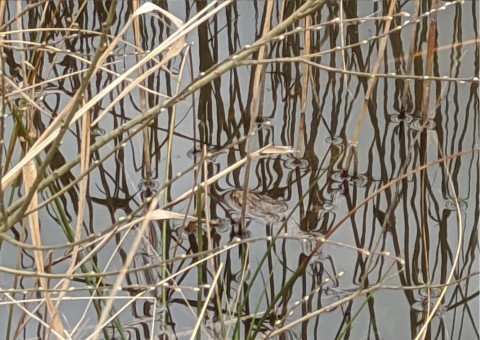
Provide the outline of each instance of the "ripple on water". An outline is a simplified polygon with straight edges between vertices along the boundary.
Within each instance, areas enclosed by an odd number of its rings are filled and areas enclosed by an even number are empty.
[[[408,114],[404,114],[402,115],[398,113],[387,116],[389,117],[389,121],[394,124],[405,123],[410,124],[413,120],[414,119],[412,115]]]
[[[289,169],[290,170],[294,170],[298,168],[299,169],[304,170],[309,168],[309,162],[306,160],[302,158],[289,157],[285,162],[285,168]]]
[[[412,309],[419,312],[424,313],[428,310],[432,310],[437,302],[441,294],[442,289],[438,288],[430,288],[430,298],[428,295],[428,289],[424,288],[418,292],[419,297],[419,301],[412,304]],[[445,311],[445,307],[442,303],[437,310],[436,314],[439,316],[443,315]]]
[[[341,137],[337,136],[333,136],[335,137],[330,137],[326,138],[325,142],[332,145],[339,146],[344,145],[345,141],[345,139]]]
[[[226,219],[216,219],[217,222],[218,220],[218,224],[216,224],[215,229],[218,233],[225,233],[230,232],[233,226],[232,225],[231,221],[229,221]]]
[[[233,275],[233,280],[236,284],[240,284],[248,281],[251,275],[251,272],[249,268],[248,267],[245,271],[241,270],[234,274]]]
[[[363,187],[368,183],[368,177],[364,175],[358,175],[354,176],[347,174],[345,176],[344,171],[340,170],[338,171],[334,171],[330,176],[331,179],[336,182],[345,182],[345,181],[350,185],[352,186]]]
[[[445,209],[453,211],[457,211],[457,203],[460,210],[460,211],[464,211],[467,210],[468,206],[468,202],[464,199],[460,199],[458,200],[453,198],[449,198],[445,203]]]
[[[257,118],[256,124],[258,129],[269,129],[273,127],[273,123],[272,123],[271,119],[267,118]]]
[[[158,181],[150,179],[142,179],[140,183],[138,184],[138,188],[142,191],[147,191],[156,192],[158,189],[160,185]]]
[[[187,157],[191,159],[193,159],[193,158],[201,155],[201,150],[197,148],[194,148],[190,149],[187,153]]]
[[[418,131],[422,130],[424,128],[422,124],[422,118],[414,118],[410,124],[410,128],[413,130]],[[432,119],[428,119],[425,125],[425,128],[428,130],[434,130],[436,126],[436,124],[434,120]]]
[[[323,209],[325,212],[329,212],[334,210],[335,209],[335,205],[333,201],[325,201],[325,203],[323,205]]]
[[[202,153],[202,149],[199,147],[195,147],[191,149],[186,153],[187,158],[192,159],[201,157]],[[218,152],[221,150],[219,148],[214,146],[209,146],[211,147],[207,147],[207,153],[213,153]],[[215,162],[215,158],[219,155],[215,155],[215,157],[210,157],[208,160],[208,161],[213,162]],[[226,150],[223,151],[226,152]]]

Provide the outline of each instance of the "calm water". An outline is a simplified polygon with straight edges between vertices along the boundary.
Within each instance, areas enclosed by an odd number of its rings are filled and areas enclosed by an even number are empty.
[[[289,27],[289,32],[268,42],[263,56],[257,52],[221,76],[157,115],[144,135],[137,126],[108,140],[120,128],[184,89],[216,63],[227,62],[302,5],[294,1],[257,1],[220,2],[215,6],[227,5],[188,34],[180,53],[163,65],[168,54],[158,55],[106,94],[101,92],[179,29],[160,14],[139,16],[139,27],[128,27],[117,46],[88,86],[86,100],[103,95],[89,111],[91,121],[101,117],[91,132],[91,162],[103,160],[90,174],[82,227],[82,238],[104,233],[124,217],[143,217],[146,197],[159,196],[159,207],[194,216],[201,210],[212,221],[199,240],[196,224],[177,220],[151,222],[139,247],[133,248],[141,224],[123,224],[104,243],[85,241],[82,255],[95,254],[85,263],[88,271],[108,272],[96,297],[107,297],[129,253],[135,253],[114,308],[128,338],[189,338],[196,323],[199,300],[208,302],[201,326],[201,339],[231,338],[238,314],[234,303],[240,295],[244,300],[239,337],[244,337],[275,299],[275,309],[258,330],[269,337],[313,339],[414,339],[435,306],[426,339],[479,339],[479,261],[478,228],[480,208],[480,143],[478,2],[474,1],[455,2],[438,12],[429,97],[425,94],[429,32],[432,22],[431,1],[421,1],[415,21],[416,1],[402,1],[396,6],[384,54],[376,72],[378,81],[364,110],[366,96],[378,60],[389,4],[373,1],[332,2]],[[101,2],[74,2],[52,1],[30,9],[17,20],[4,27],[2,32],[5,74],[19,87],[50,80],[40,94],[28,93],[45,111],[31,110],[36,131],[41,134],[72,98],[82,82],[82,72],[98,48],[100,27],[107,10]],[[33,251],[5,241],[1,246],[0,287],[3,293],[0,329],[7,329],[9,312],[18,338],[43,337],[45,306],[39,307],[37,285],[29,273],[36,273]],[[74,339],[86,339],[96,327],[99,319],[80,267],[60,308],[65,327]],[[60,215],[74,228],[77,222],[80,193],[78,184],[60,196],[58,209],[53,203],[39,210],[43,245],[65,245],[68,241],[59,224]],[[80,175],[80,165],[67,166],[80,152],[83,126],[80,120],[71,125],[49,171],[66,170],[53,184],[58,191]],[[203,208],[197,197],[167,206],[207,177],[219,174],[251,153],[269,144],[293,147],[294,153],[267,155],[251,160],[247,184],[245,166],[234,169],[208,187],[209,193]],[[10,88],[6,95],[5,139],[16,145],[9,168],[21,159],[21,142],[15,140],[13,108],[24,105],[20,95]],[[186,23],[211,1],[158,1],[159,5]],[[44,253],[49,273],[64,274],[70,265],[70,246]],[[133,1],[119,1],[111,34],[118,35],[135,9]],[[26,2],[5,2],[5,23],[27,8]],[[31,245],[27,222],[15,225],[8,235]],[[22,185],[5,190],[5,203],[11,208],[25,194]],[[198,249],[209,249],[212,255],[202,267],[189,268]],[[143,85],[123,93],[132,80],[151,70]],[[101,335],[119,339],[118,325],[109,324]],[[236,143],[248,135],[252,116],[258,119],[249,143]],[[202,163],[202,148],[218,155]],[[20,43],[20,38],[28,42],[46,42],[45,53],[34,44]],[[168,276],[169,287],[163,297],[162,279]],[[422,127],[422,109],[427,105],[428,119]],[[216,283],[214,298],[207,299],[210,285]],[[61,288],[59,278],[51,278],[50,287]],[[20,27],[36,29],[19,37]],[[52,193],[43,189],[40,199],[45,201]],[[247,214],[242,220],[243,202],[249,203]],[[166,180],[183,174],[166,188]],[[24,309],[36,312],[36,319],[26,314]],[[288,281],[298,273],[298,278],[290,287]],[[10,287],[23,293],[7,294]],[[164,268],[162,259],[174,259]],[[38,69],[35,78],[29,63]],[[169,141],[169,125],[175,131]]]

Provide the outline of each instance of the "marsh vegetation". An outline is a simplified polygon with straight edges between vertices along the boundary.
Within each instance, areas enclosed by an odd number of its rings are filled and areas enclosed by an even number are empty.
[[[0,337],[6,339],[156,339],[254,339],[258,338],[303,339],[479,339],[479,258],[478,229],[480,210],[479,8],[477,1],[359,1],[253,1],[40,1],[0,1],[1,181],[0,200]]]

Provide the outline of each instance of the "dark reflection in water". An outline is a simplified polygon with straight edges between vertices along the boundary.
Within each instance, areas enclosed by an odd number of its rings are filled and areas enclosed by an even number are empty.
[[[142,58],[180,31],[172,20],[158,12],[139,15],[89,82],[82,106],[95,99],[89,110],[91,165],[81,230],[82,258],[92,254],[75,272],[115,272],[100,280],[97,296],[107,298],[124,263],[129,267],[115,306],[126,338],[190,338],[205,302],[200,338],[248,337],[249,329],[268,337],[297,338],[401,339],[415,338],[430,317],[426,338],[479,338],[478,228],[480,199],[479,143],[480,139],[478,2],[440,2],[434,38],[434,56],[429,60],[429,41],[434,1],[398,1],[390,18],[388,1],[331,1],[294,23],[228,71],[150,118],[148,128],[140,129],[138,118],[193,85],[194,80],[206,77],[216,64],[226,65],[306,2],[269,1],[218,2],[219,12],[192,29],[183,43],[142,63]],[[113,2],[48,2],[28,5],[20,2],[0,2],[3,72],[7,78],[4,87],[5,141],[20,139],[10,157],[6,169],[19,163],[28,134],[17,129],[16,116],[33,124],[34,139],[44,133],[77,92],[100,43],[101,27]],[[39,193],[43,201],[65,188],[56,201],[40,209],[43,244],[62,245],[69,241],[59,225],[78,223],[80,198],[79,175],[78,157],[86,140],[81,118],[70,125],[48,171],[58,176]],[[97,327],[99,305],[90,304],[89,281],[82,277],[70,282],[72,299],[61,302],[61,315],[72,338],[86,338]],[[36,306],[36,283],[28,275],[16,275],[5,268],[36,272],[33,250],[2,244],[2,289],[32,290],[13,298],[29,302],[31,312]],[[30,338],[44,333],[41,311],[34,321],[12,302],[5,302],[1,313],[11,313],[18,337]],[[202,10],[212,13],[211,1],[159,1],[157,5],[186,23]],[[71,247],[44,254],[47,272],[65,274],[71,263]],[[135,1],[119,1],[109,43],[120,33],[139,4]],[[237,168],[231,168],[259,149],[268,145],[293,147],[295,151],[258,155]],[[7,209],[13,213],[24,194],[23,187],[13,186],[4,192]],[[198,183],[225,172],[219,179],[180,203],[175,200]],[[7,235],[31,245],[31,232],[18,222]],[[135,240],[152,201],[158,215],[149,222],[138,246]],[[111,322],[102,335],[121,339],[119,325]],[[388,21],[392,20],[385,51],[380,61],[381,40]],[[109,86],[136,65],[141,66],[109,90]],[[376,87],[369,91],[377,61]],[[0,329],[8,329],[8,317],[0,320]],[[164,211],[189,215],[164,217]],[[93,236],[114,233],[93,243]],[[139,85],[132,81],[151,71]],[[59,278],[51,278],[50,287],[60,284]],[[31,29],[20,36],[16,29]]]

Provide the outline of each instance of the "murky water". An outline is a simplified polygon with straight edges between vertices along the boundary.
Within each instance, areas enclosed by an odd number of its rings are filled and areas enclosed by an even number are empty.
[[[138,27],[130,26],[87,88],[85,101],[99,99],[88,111],[91,123],[99,119],[90,132],[91,166],[82,226],[82,257],[87,257],[85,271],[107,272],[96,295],[99,299],[107,298],[129,253],[134,254],[114,307],[127,338],[190,338],[203,302],[206,306],[199,330],[203,339],[246,337],[249,330],[258,331],[257,336],[311,339],[405,339],[417,336],[430,316],[426,338],[474,339],[479,337],[478,227],[480,208],[480,143],[478,2],[440,2],[432,61],[432,73],[428,76],[428,40],[432,22],[431,1],[420,1],[416,20],[416,1],[399,2],[394,10],[384,54],[379,54],[388,18],[389,3],[373,1],[333,1],[296,22],[264,44],[266,49],[243,60],[239,55],[303,4],[295,1],[239,1],[234,3],[193,1],[163,1],[158,4],[186,24],[200,11],[219,11],[190,31],[171,60],[167,50],[146,62],[111,89],[107,87],[180,30],[160,12],[138,15]],[[111,3],[54,1],[29,8],[22,2],[5,2],[5,23],[27,8],[21,19],[4,26],[2,36],[4,72],[12,82],[5,95],[5,140],[17,145],[6,168],[12,168],[22,155],[13,113],[27,104],[16,88],[46,81],[40,93],[26,92],[43,111],[33,109],[35,130],[40,136],[73,97],[100,42],[99,30]],[[1,250],[2,315],[12,315],[14,322],[0,317],[0,330],[11,324],[19,338],[42,337],[44,308],[34,312],[38,319],[26,315],[22,307],[33,311],[38,304],[33,251],[4,241]],[[58,203],[40,209],[43,245],[65,245],[44,253],[47,272],[63,275],[71,264],[71,247],[60,225],[62,220],[76,227],[81,192],[77,184],[61,194]],[[91,284],[79,268],[60,309],[65,327],[74,339],[87,338],[97,326],[99,315],[91,301]],[[82,148],[84,123],[80,119],[69,127],[48,171],[60,174],[52,184],[57,192],[80,175],[80,166],[72,163]],[[235,65],[219,77],[160,112],[142,134],[139,117],[190,87],[216,64]],[[202,213],[201,220],[173,218],[151,221],[138,247],[134,244],[142,223],[127,223],[146,214],[146,202],[158,196],[158,208],[195,217]],[[134,1],[118,1],[111,36],[119,34],[136,8]],[[13,210],[16,202],[26,194],[22,186],[9,186],[4,194],[6,206]],[[19,222],[7,235],[31,245],[30,230]],[[175,201],[194,186],[218,174],[218,179],[187,199]],[[292,147],[261,154],[247,160],[247,156],[268,145]],[[110,323],[100,335],[121,338],[118,324]],[[50,278],[50,287],[61,290],[60,276]],[[190,267],[203,249],[204,264]],[[151,71],[141,86],[131,81]],[[41,201],[52,195],[48,190],[41,191]],[[33,29],[20,37],[16,29]],[[378,83],[369,92],[374,76]]]

